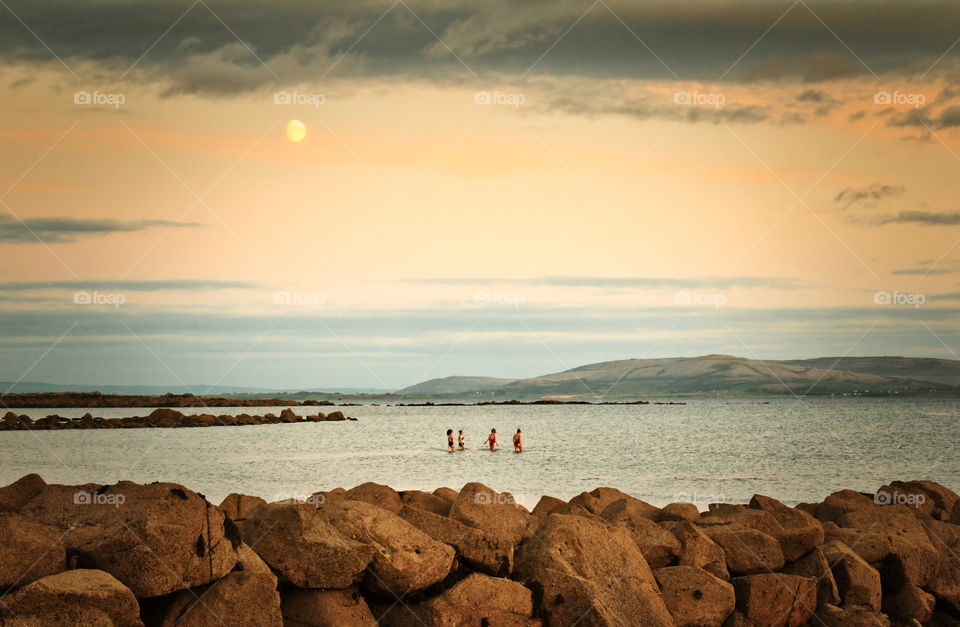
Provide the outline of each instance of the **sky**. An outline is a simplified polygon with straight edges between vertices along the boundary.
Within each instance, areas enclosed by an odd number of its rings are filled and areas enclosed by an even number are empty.
[[[3,0],[0,22],[0,380],[92,385],[244,386],[286,389],[395,388],[450,374],[525,378],[604,360],[727,354],[766,360],[851,355],[901,355],[958,359],[960,337],[960,5],[953,1],[832,0],[508,1],[465,3],[407,0],[308,1]],[[301,142],[287,133],[293,119],[306,130]]]

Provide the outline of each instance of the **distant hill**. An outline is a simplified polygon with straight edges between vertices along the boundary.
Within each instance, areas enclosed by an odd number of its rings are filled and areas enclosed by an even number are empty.
[[[402,395],[436,395],[459,394],[482,392],[487,392],[514,382],[516,380],[488,377],[451,376],[446,378],[433,379],[407,387],[396,393]]]
[[[828,358],[786,361],[757,360],[725,355],[710,355],[693,358],[633,359],[591,364],[565,371],[526,379],[514,380],[494,387],[490,378],[452,377],[457,381],[456,392],[426,391],[443,389],[443,379],[431,380],[406,389],[425,394],[485,392],[488,397],[509,399],[554,398],[608,399],[685,394],[715,395],[814,394],[912,394],[936,389],[960,391],[960,361],[890,357]],[[484,387],[468,387],[471,379],[485,381]]]

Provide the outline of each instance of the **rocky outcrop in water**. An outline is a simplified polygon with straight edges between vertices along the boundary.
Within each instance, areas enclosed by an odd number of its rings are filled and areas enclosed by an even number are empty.
[[[817,503],[791,507],[757,494],[748,504],[718,504],[701,513],[687,503],[658,508],[617,490],[602,487],[567,501],[545,496],[531,514],[510,496],[475,482],[456,490],[398,492],[374,483],[313,494],[303,501],[270,502],[235,492],[217,507],[197,493],[177,484],[47,485],[35,474],[0,489],[0,584],[7,593],[0,601],[0,625],[253,625],[301,627],[327,625],[506,625],[510,626],[625,625],[748,627],[939,625],[960,625],[960,529],[956,493],[930,481],[893,482],[872,495],[843,490]]]
[[[158,408],[145,417],[110,418],[95,417],[88,413],[82,417],[73,419],[52,415],[34,420],[25,415],[18,415],[9,411],[0,422],[0,431],[34,430],[90,429],[159,428],[237,426],[307,422],[317,422],[355,420],[355,418],[347,417],[340,411],[335,411],[328,414],[319,413],[302,418],[287,407],[278,416],[271,413],[264,415],[215,415],[211,414],[187,415],[171,408]]]

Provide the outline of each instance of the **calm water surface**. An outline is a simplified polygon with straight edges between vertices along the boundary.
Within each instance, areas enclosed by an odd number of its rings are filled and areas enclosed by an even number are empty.
[[[928,478],[960,491],[960,406],[955,400],[863,399],[771,399],[767,404],[754,400],[691,400],[685,405],[605,406],[368,407],[341,408],[359,422],[344,422],[208,428],[0,432],[0,485],[35,471],[50,483],[112,483],[122,479],[144,482],[159,480],[181,483],[217,502],[232,491],[253,494],[272,500],[372,481],[403,489],[457,488],[472,480],[515,495],[518,501],[532,508],[543,493],[566,498],[598,486],[613,486],[659,506],[674,500],[694,501],[702,507],[713,501],[741,502],[760,492],[790,503],[817,500],[842,487],[871,492],[893,479]],[[87,412],[106,417],[149,414],[150,409],[17,410],[35,418],[54,413],[75,418]],[[450,455],[445,449],[447,428],[464,429],[469,450]],[[480,447],[491,427],[496,427],[506,448],[494,453]],[[282,408],[216,408],[214,414],[279,412]],[[524,431],[525,453],[516,455],[508,442],[518,426]],[[294,407],[298,414],[316,413],[316,407]]]

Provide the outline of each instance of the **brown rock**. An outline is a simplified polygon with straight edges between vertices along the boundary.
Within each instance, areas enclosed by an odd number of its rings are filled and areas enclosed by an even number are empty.
[[[72,564],[104,570],[118,579],[139,597],[153,597],[208,583],[226,575],[237,561],[237,549],[241,541],[237,529],[221,511],[196,493],[178,484],[160,482],[145,485],[122,481],[111,486],[73,486],[49,485],[22,508],[21,513],[33,521],[57,527],[64,532],[63,541]]]
[[[357,582],[373,558],[374,547],[346,536],[332,526],[325,516],[321,515],[315,506],[308,504],[271,504],[251,510],[240,526],[244,539],[270,567],[292,583],[302,588],[346,588]]]
[[[931,517],[937,520],[948,521],[952,511],[960,498],[956,493],[936,482],[924,480],[916,480],[914,481],[894,481],[880,488],[877,494],[885,493],[892,503],[907,502],[914,514],[923,517]]]
[[[453,548],[432,538],[398,516],[379,507],[360,501],[344,500],[325,504],[317,510],[328,522],[345,536],[374,548],[373,559],[366,580],[368,586],[383,593],[399,595],[429,587],[443,580],[451,570],[455,555]]]
[[[535,536],[524,542],[517,553],[516,568],[519,578],[527,583],[539,597],[540,614],[548,625],[574,624],[579,621],[586,625],[618,625],[625,622],[652,626],[673,624],[653,575],[627,529],[573,515],[550,514]]]
[[[33,627],[52,627],[82,625],[100,625],[122,627],[142,627],[139,606],[133,592],[108,573],[97,570],[78,569],[65,572],[40,579],[6,596],[0,604],[0,619],[6,624]]]
[[[879,612],[881,608],[881,580],[879,572],[872,567],[847,545],[837,541],[831,541],[826,543],[820,548],[832,571],[839,593],[844,605],[855,605],[869,607],[872,611]]]
[[[634,503],[636,510],[642,512],[648,518],[654,521],[659,520],[660,510],[654,506],[614,488],[600,487],[588,492],[584,492],[570,500],[570,504],[577,505],[592,513],[599,515],[604,509],[612,503],[619,500],[626,500]]]
[[[813,549],[798,560],[786,565],[782,572],[789,574],[811,577],[817,580],[817,608],[829,604],[839,604],[841,600],[838,588],[831,570],[830,565],[822,550],[818,547]]]
[[[681,542],[681,551],[678,561],[679,565],[691,566],[704,569],[711,574],[723,580],[729,579],[729,573],[727,569],[725,553],[723,549],[706,535],[699,527],[690,522],[675,522],[661,523],[661,526],[669,530]]]
[[[20,510],[28,501],[41,492],[46,485],[42,478],[36,474],[30,474],[22,477],[10,485],[0,488],[0,512],[15,512]]]
[[[242,543],[238,549],[238,560],[233,569],[233,572],[247,572],[268,575],[273,579],[272,587],[276,590],[278,582],[277,577],[269,566],[246,543]]]
[[[157,427],[171,428],[177,426],[185,417],[183,413],[169,408],[158,408],[149,415],[146,420],[151,425]]]
[[[700,519],[700,512],[696,505],[689,503],[684,503],[679,502],[675,503],[670,503],[660,510],[659,521],[694,521]]]
[[[491,575],[509,575],[513,568],[514,544],[505,538],[488,534],[479,529],[469,527],[455,520],[426,511],[404,506],[399,513],[399,516],[434,539],[454,547],[461,560],[472,568]]]
[[[727,568],[732,575],[742,575],[776,571],[783,567],[784,561],[780,545],[772,536],[754,529],[731,525],[707,525],[701,528],[710,538],[724,550]]]
[[[607,506],[601,514],[602,518],[614,524],[627,528],[651,568],[655,569],[667,566],[674,562],[681,552],[682,547],[680,541],[672,534],[648,518],[643,516],[644,510],[634,502],[624,499],[620,499]]]
[[[531,525],[535,525],[535,519],[507,493],[498,493],[480,483],[467,483],[459,493],[450,510],[450,517],[461,522],[470,527],[478,528],[489,534],[504,538],[516,545],[526,536]]]
[[[854,529],[859,538],[849,545],[869,563],[882,563],[881,573],[885,587],[900,588],[903,582],[919,586],[925,586],[939,570],[940,554],[930,541],[923,525],[906,506],[892,505],[852,511],[839,517],[838,524],[841,528]]]
[[[816,517],[823,522],[829,521],[833,522],[837,522],[841,516],[849,512],[854,511],[874,508],[875,506],[872,496],[846,489],[829,495],[817,508],[817,512]]]
[[[366,502],[375,505],[393,513],[399,512],[403,504],[398,493],[388,486],[371,482],[367,482],[346,491],[347,499]]]
[[[954,506],[952,510],[950,515],[949,522],[960,525],[960,500]]]
[[[293,410],[289,408],[285,408],[281,413],[279,417],[281,422],[288,423],[293,423],[301,421],[301,419]]]
[[[941,601],[951,607],[956,611],[960,612],[960,526],[935,520],[930,520],[925,525],[927,533],[932,543],[938,550],[940,554],[940,566],[938,572],[928,584],[927,589]]]
[[[458,492],[450,488],[446,487],[441,487],[434,490],[433,494],[450,502],[452,504],[458,498],[459,494]]]
[[[410,626],[440,627],[450,625],[484,627],[491,625],[510,627],[524,627],[531,624],[533,605],[531,591],[520,583],[506,579],[475,573],[441,594],[416,606],[391,611],[381,623],[389,627]]]
[[[720,627],[735,608],[735,596],[733,586],[701,569],[689,566],[674,566],[654,570],[654,574],[661,588],[661,592],[667,608],[679,627]]]
[[[363,627],[374,627],[378,624],[366,602],[355,588],[339,590],[307,590],[291,587],[281,591],[281,605],[284,627],[324,627],[336,625]]]
[[[66,569],[66,552],[60,536],[64,533],[54,527],[32,522],[26,518],[15,513],[0,513],[0,595],[11,589],[20,587],[42,578],[56,574]]]
[[[892,593],[888,592],[883,597],[883,611],[888,615],[899,618],[912,619],[924,624],[931,618],[935,604],[935,597],[923,590],[907,583],[904,587]]]
[[[250,496],[237,493],[231,493],[222,501],[219,507],[229,518],[235,522],[243,520],[248,512],[257,507],[267,503],[264,499],[254,496]]]
[[[785,560],[790,561],[796,560],[824,542],[824,532],[821,523],[811,515],[801,510],[790,508],[776,500],[762,495],[754,495],[750,502],[750,508],[764,511],[770,514],[781,527],[781,531],[773,534],[780,544]]]
[[[816,617],[827,627],[890,627],[890,622],[886,615],[875,612],[870,608],[852,605],[845,605],[841,607],[833,605],[826,605],[816,611]]]
[[[443,516],[448,516],[452,503],[448,500],[427,492],[416,490],[409,490],[400,493],[400,499],[402,504]]]
[[[546,495],[543,495],[531,513],[542,523],[550,513],[564,507],[567,503],[558,498]]]
[[[749,620],[758,625],[769,627],[794,627],[805,624],[813,615],[816,605],[816,583],[814,579],[800,576],[777,573],[766,573],[735,578],[731,580],[736,593],[736,607]]]
[[[227,625],[242,627],[282,627],[283,621],[280,606],[280,597],[275,588],[275,580],[272,576],[253,572],[233,572],[216,582],[190,590],[184,590],[171,596],[159,627],[220,627]]]

